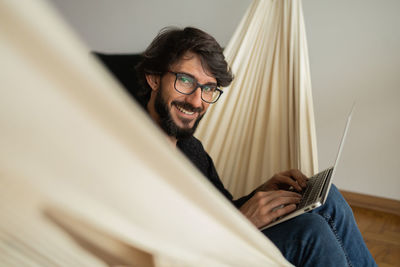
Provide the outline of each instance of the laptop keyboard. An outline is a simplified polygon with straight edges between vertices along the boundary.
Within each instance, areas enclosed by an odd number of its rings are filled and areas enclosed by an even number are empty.
[[[323,186],[327,176],[329,175],[333,168],[329,168],[324,171],[321,172],[312,177],[307,181],[307,185],[306,189],[303,194],[303,197],[299,204],[298,203],[297,209],[300,209],[313,203],[318,199],[322,186]]]

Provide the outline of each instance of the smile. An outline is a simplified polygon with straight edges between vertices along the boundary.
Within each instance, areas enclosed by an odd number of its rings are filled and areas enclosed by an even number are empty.
[[[183,113],[188,115],[192,115],[196,112],[190,111],[189,111],[181,107],[182,106],[175,105],[178,110]]]

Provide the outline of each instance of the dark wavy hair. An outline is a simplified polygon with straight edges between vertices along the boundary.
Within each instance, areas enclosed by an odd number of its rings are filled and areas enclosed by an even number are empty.
[[[224,87],[229,85],[233,79],[232,73],[224,57],[222,48],[212,36],[201,30],[191,27],[187,27],[183,29],[172,27],[168,27],[162,29],[142,55],[142,61],[136,66],[136,70],[139,81],[142,87],[138,95],[148,99],[150,96],[151,89],[146,80],[145,74],[157,74],[162,75],[187,52],[192,52],[200,56],[203,67],[209,71],[214,76],[217,81],[218,86]]]

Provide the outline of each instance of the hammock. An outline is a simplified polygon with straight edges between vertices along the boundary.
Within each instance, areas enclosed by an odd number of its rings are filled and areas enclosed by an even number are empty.
[[[250,6],[225,50],[225,55],[236,77],[218,102],[210,107],[207,114],[200,124],[196,134],[212,157],[222,181],[227,188],[234,196],[239,197],[250,192],[274,174],[292,168],[297,168],[309,176],[318,171],[316,139],[306,36],[300,0],[254,0]]]
[[[175,150],[149,118],[126,94],[101,66],[91,57],[87,48],[83,46],[56,14],[44,1],[28,1],[0,0],[0,47],[2,76],[0,94],[0,266],[103,266],[118,265],[141,266],[289,266],[277,248],[230,204],[191,164],[182,154]],[[237,82],[245,74],[237,71]],[[233,96],[239,91],[231,90]],[[234,70],[240,69],[234,63]],[[245,19],[241,27],[247,24]]]

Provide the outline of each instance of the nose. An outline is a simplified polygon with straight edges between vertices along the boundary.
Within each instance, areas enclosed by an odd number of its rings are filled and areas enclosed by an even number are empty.
[[[191,94],[186,96],[186,102],[190,103],[193,107],[197,108],[202,106],[202,102],[203,102],[201,98],[201,88],[199,87]]]

